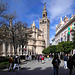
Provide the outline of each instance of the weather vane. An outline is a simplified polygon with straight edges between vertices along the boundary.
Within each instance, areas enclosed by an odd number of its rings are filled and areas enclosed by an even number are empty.
[[[46,5],[46,2],[43,4]]]

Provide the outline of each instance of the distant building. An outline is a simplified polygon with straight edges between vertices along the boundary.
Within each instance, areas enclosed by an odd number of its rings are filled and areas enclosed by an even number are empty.
[[[72,37],[72,32],[70,32],[74,29],[75,21],[75,14],[73,15],[72,15],[70,19],[66,16],[65,16],[63,21],[61,16],[60,22],[56,27],[55,41],[55,42],[57,46],[58,42],[67,41],[72,41],[73,35]]]

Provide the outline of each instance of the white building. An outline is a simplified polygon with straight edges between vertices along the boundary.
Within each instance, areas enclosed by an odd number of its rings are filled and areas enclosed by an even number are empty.
[[[72,36],[73,38],[71,31],[73,28],[74,30],[75,20],[75,13],[74,16],[73,14],[69,20],[69,18],[65,16],[63,21],[61,16],[60,22],[56,27],[55,41],[55,42],[57,46],[58,42],[65,41],[72,41]]]

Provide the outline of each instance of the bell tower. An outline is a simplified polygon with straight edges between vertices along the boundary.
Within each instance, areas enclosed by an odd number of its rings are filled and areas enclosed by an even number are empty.
[[[42,19],[39,19],[39,28],[43,33],[44,38],[45,42],[45,47],[47,48],[49,45],[49,38],[50,40],[49,35],[50,23],[50,21],[47,17],[47,13],[45,3],[44,6],[42,13]]]

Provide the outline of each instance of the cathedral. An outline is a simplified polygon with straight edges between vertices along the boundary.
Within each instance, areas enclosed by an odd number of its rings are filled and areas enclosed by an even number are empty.
[[[45,4],[43,10],[42,15],[42,19],[39,19],[39,28],[40,29],[36,28],[35,23],[34,21],[32,25],[31,23],[31,27],[28,29],[32,29],[33,33],[32,32],[31,36],[28,41],[28,47],[27,47],[30,53],[28,54],[35,54],[33,55],[38,54],[42,54],[43,49],[48,47],[49,45],[49,30],[50,26],[49,28],[50,22],[51,21],[47,18],[47,14],[46,7]]]
[[[29,32],[32,31],[32,33],[29,35],[29,37],[28,37],[28,44],[27,44],[27,47],[25,47],[26,48],[26,52],[24,54],[32,55],[32,54],[35,55],[35,54],[42,54],[42,52],[44,48],[47,48],[49,46],[49,28],[50,28],[50,20],[47,18],[47,11],[46,11],[46,6],[44,5],[43,11],[42,11],[42,18],[41,19],[39,19],[39,29],[36,27],[35,22],[32,23],[30,28],[27,28],[26,32]],[[0,46],[1,50],[0,50],[0,56],[6,56],[6,55],[9,55],[10,56],[10,55],[14,55],[14,48],[12,48],[12,50],[11,50],[11,47],[13,47],[13,46],[10,46],[10,44],[8,45],[8,49],[7,52],[5,51],[5,43],[3,42],[3,44]],[[19,47],[17,48],[17,55],[22,55],[22,50],[19,50]],[[9,23],[9,24],[12,24],[12,23]],[[6,53],[7,53],[7,54]]]

